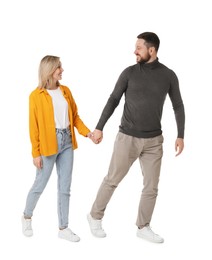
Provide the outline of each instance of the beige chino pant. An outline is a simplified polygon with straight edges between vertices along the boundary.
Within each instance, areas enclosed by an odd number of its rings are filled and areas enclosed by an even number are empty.
[[[143,176],[143,188],[140,200],[136,225],[140,228],[150,223],[155,205],[156,199],[158,192],[158,187],[163,149],[162,145],[163,143],[163,135],[151,138],[138,138],[124,134],[120,132],[117,135],[114,145],[114,148],[107,176],[105,176],[97,194],[96,200],[95,200],[90,213],[93,218],[98,219],[102,219],[107,205],[110,200],[114,191],[123,178],[125,177],[134,161],[137,159],[139,159],[142,172]]]

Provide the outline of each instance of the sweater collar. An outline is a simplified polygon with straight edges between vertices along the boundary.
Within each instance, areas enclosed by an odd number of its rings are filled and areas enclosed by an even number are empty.
[[[149,63],[143,62],[144,61],[140,62],[139,61],[140,67],[146,68],[153,69],[158,66],[159,62],[159,60],[157,57],[155,60]]]

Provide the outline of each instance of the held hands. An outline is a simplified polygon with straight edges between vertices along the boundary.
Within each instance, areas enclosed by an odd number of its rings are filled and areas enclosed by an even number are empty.
[[[95,129],[94,131],[87,134],[87,138],[88,137],[96,144],[98,144],[102,141],[103,137],[103,132],[101,130]]]

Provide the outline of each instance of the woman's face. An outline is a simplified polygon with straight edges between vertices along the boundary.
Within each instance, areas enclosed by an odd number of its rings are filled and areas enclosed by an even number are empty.
[[[58,81],[62,79],[62,72],[65,70],[63,70],[61,62],[60,61],[59,65],[53,74],[53,79],[56,81]]]

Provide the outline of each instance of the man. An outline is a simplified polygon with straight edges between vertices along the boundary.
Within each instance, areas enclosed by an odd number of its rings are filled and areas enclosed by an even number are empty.
[[[115,189],[128,172],[135,159],[139,159],[143,176],[143,188],[138,210],[138,214],[136,223],[137,227],[137,236],[153,242],[160,243],[164,242],[163,238],[153,232],[149,225],[151,220],[158,192],[158,186],[163,150],[163,137],[161,127],[161,120],[163,107],[165,99],[168,93],[172,103],[177,125],[177,137],[175,144],[176,156],[182,153],[184,146],[184,128],[185,120],[184,107],[180,92],[178,80],[174,72],[159,62],[157,55],[160,41],[157,35],[151,32],[145,32],[137,36],[137,39],[135,52],[137,64],[126,68],[121,74],[117,82],[113,91],[108,100],[93,134],[97,144],[102,141],[103,135],[102,131],[106,123],[118,105],[123,94],[125,94],[125,101],[123,114],[121,122],[114,146],[114,149],[108,173],[104,179],[100,187],[90,213],[87,217],[92,234],[97,237],[105,237],[106,234],[102,227],[102,220],[107,205]]]

